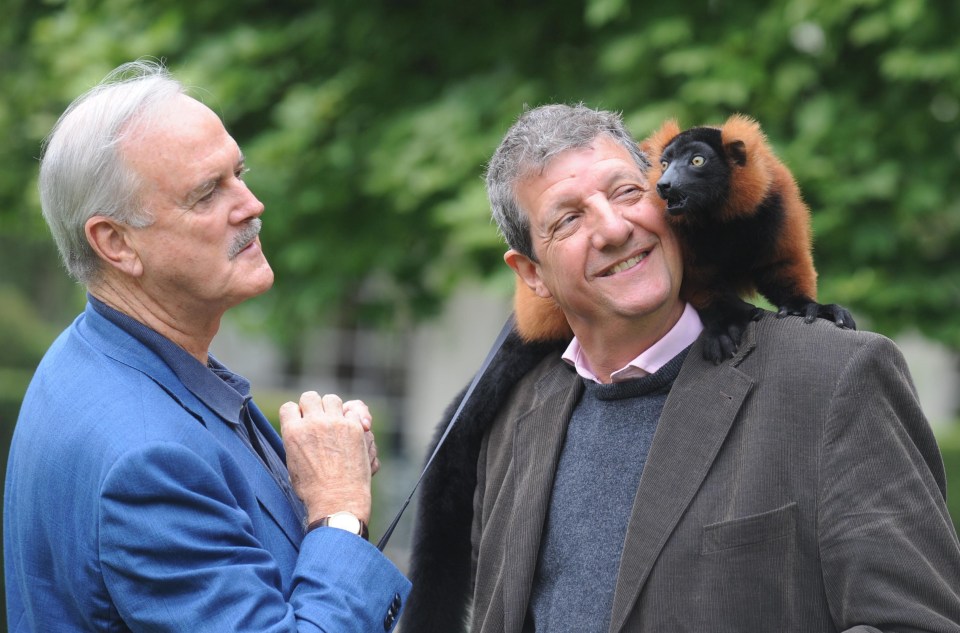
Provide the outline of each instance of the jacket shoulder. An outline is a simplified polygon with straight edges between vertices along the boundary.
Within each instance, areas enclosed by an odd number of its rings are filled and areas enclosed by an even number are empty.
[[[843,360],[863,349],[874,348],[894,357],[903,356],[896,344],[886,336],[875,332],[840,328],[833,323],[820,318],[808,324],[800,317],[777,318],[774,314],[765,312],[750,330],[746,342],[744,358],[755,356],[771,361],[781,360],[794,366],[819,365],[842,365]]]

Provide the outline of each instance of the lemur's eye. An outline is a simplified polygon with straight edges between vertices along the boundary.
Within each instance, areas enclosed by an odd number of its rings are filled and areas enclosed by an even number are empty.
[[[660,165],[661,169],[665,170],[668,167],[669,163],[669,162],[665,160],[661,160],[660,163]]]
[[[703,156],[699,155],[695,155],[691,160],[691,164],[695,167],[699,167],[704,165],[706,161]]]

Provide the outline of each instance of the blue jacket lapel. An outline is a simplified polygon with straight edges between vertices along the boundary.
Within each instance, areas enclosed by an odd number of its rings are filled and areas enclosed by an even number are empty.
[[[283,531],[294,546],[298,548],[303,536],[303,527],[282,491],[259,460],[243,443],[234,430],[193,395],[180,381],[173,372],[161,359],[126,332],[98,314],[88,305],[82,318],[86,321],[81,327],[91,344],[108,356],[147,375],[184,408],[196,418],[239,463],[261,505]],[[255,409],[254,418],[261,431],[285,462],[285,456],[281,441],[259,409]]]
[[[206,425],[211,434],[225,447],[238,462],[242,470],[246,475],[262,507],[281,528],[294,546],[298,548],[303,536],[303,526],[282,491],[259,459],[242,441],[235,431],[215,415],[213,420]]]

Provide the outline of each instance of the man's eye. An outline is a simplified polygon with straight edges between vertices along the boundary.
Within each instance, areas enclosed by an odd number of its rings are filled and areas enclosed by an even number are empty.
[[[646,189],[643,185],[631,184],[619,188],[614,194],[614,198],[620,198],[634,196],[644,193]]]
[[[558,234],[567,233],[575,223],[579,216],[577,213],[570,213],[563,216],[556,221],[551,229],[551,233]]]
[[[242,166],[235,170],[234,174],[237,179],[242,180],[244,179],[244,175],[249,172],[249,168],[245,167],[246,166]]]

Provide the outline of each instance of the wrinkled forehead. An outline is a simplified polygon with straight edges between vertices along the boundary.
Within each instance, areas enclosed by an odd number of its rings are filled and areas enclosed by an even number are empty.
[[[598,143],[615,142],[613,138],[603,133],[599,133],[589,138],[577,137],[559,139],[555,138],[546,138],[540,146],[526,151],[519,162],[518,171],[518,181],[539,177],[554,164],[572,153],[594,149]]]
[[[515,188],[517,199],[528,216],[539,211],[548,211],[577,205],[584,199],[599,192],[607,192],[618,183],[629,182],[639,183],[644,180],[643,172],[635,163],[629,151],[611,138],[599,138],[592,145],[568,149],[558,154],[541,169],[518,181]]]
[[[228,135],[219,117],[207,106],[191,97],[180,94],[157,105],[137,119],[130,122],[130,127],[121,140],[120,152],[127,163],[139,171],[146,165],[168,164],[172,169],[179,163],[189,163],[210,154],[214,149],[229,145],[235,148],[236,144]]]
[[[145,143],[149,144],[164,140],[186,139],[195,134],[201,126],[222,126],[219,117],[206,105],[187,95],[180,93],[147,105],[127,121],[120,137],[121,146],[125,149]]]
[[[138,181],[137,186],[141,196],[161,195],[163,200],[179,204],[186,204],[191,192],[203,183],[218,179],[226,173],[233,172],[242,158],[239,147],[226,130],[218,116],[205,105],[187,96],[178,96],[140,122],[124,140],[121,151],[122,160]]]

